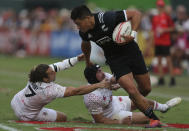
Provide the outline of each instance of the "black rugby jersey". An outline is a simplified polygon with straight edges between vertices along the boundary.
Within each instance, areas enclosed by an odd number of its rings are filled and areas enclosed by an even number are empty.
[[[115,43],[112,38],[112,34],[114,29],[116,26],[117,25],[122,22],[127,21],[125,11],[109,11],[107,12],[100,12],[96,14],[94,14],[95,22],[95,27],[91,30],[90,30],[85,33],[84,33],[80,31],[79,33],[83,41],[92,41],[94,42],[102,48],[103,48],[105,56],[107,60],[112,58],[113,57],[119,56],[126,53],[128,49],[126,49],[126,48],[128,44],[120,46]]]

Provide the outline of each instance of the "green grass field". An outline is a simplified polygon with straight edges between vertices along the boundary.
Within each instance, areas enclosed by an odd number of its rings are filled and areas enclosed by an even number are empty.
[[[75,123],[55,123],[41,124],[43,125],[37,124],[34,125],[30,124],[26,124],[16,123],[12,121],[17,119],[15,115],[14,115],[12,110],[10,106],[10,102],[13,96],[20,90],[25,87],[26,83],[28,79],[28,74],[31,68],[35,65],[42,63],[50,64],[54,62],[60,61],[60,59],[47,58],[41,57],[36,57],[18,58],[10,56],[0,55],[0,125],[0,130],[3,130],[1,126],[8,126],[14,128],[18,130],[31,131],[41,127],[77,127],[98,128],[104,128],[129,129],[140,130],[145,129],[140,127],[134,127],[123,125],[109,125],[97,124]],[[182,103],[178,106],[177,106],[170,110],[165,114],[157,112],[157,114],[161,119],[162,122],[167,123],[178,123],[189,124],[189,82],[188,76],[178,76],[177,79],[177,86],[173,88],[167,86],[161,87],[154,86],[148,98],[157,100],[161,102],[165,102],[169,99],[176,96],[181,96],[183,99]],[[68,98],[58,99],[46,106],[49,108],[64,112],[68,117],[68,121],[82,121],[87,122],[92,120],[83,103],[83,96],[76,96]],[[56,83],[66,86],[73,86],[78,87],[78,86],[86,84],[83,74],[83,70],[85,66],[83,61],[71,69],[67,70],[57,73],[57,78]],[[121,89],[113,93],[116,95],[126,95],[126,93]],[[180,130],[182,129],[165,128],[161,128],[157,130]],[[109,67],[102,67],[105,71],[109,72]],[[84,130],[89,130],[88,128]],[[98,130],[104,130],[100,129]]]

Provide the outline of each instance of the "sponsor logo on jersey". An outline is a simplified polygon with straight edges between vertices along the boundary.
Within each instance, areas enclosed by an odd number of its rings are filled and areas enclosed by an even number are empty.
[[[97,44],[102,45],[106,43],[111,42],[113,40],[108,36],[106,36],[96,41]]]
[[[104,26],[106,25],[104,23],[101,27],[104,32],[107,31],[108,31],[108,27]]]

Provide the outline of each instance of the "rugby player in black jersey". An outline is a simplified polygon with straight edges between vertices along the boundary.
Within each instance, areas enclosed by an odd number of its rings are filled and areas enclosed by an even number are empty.
[[[156,127],[160,127],[161,123],[158,117],[154,114],[153,109],[148,102],[145,97],[151,90],[150,78],[142,55],[140,50],[135,40],[134,40],[137,34],[137,30],[139,26],[141,19],[141,13],[136,10],[129,10],[113,11],[101,12],[94,14],[89,10],[87,6],[83,5],[76,7],[72,10],[71,14],[71,18],[77,26],[79,30],[79,33],[82,39],[81,47],[86,59],[86,65],[89,66],[93,64],[90,61],[91,46],[90,41],[93,41],[103,49],[107,61],[106,62],[109,66],[117,81],[121,86],[125,90],[128,92],[129,96],[135,104],[139,110],[143,112],[146,116],[150,118],[150,123],[146,126],[151,128]],[[116,27],[119,23],[130,20],[132,25],[132,31],[130,36],[124,36],[125,42],[120,44],[116,43],[112,40],[112,34],[115,27]],[[138,86],[137,88],[133,80],[134,78]]]

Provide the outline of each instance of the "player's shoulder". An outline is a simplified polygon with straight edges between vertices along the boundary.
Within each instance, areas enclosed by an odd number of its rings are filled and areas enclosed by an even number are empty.
[[[110,20],[115,17],[116,11],[101,11],[93,15],[96,15],[97,19],[98,17],[98,22],[101,24],[107,24],[112,21],[110,21]]]
[[[51,89],[54,85],[54,83],[52,82],[48,83],[42,82],[37,82],[33,84],[35,85],[39,88],[46,89],[46,88],[50,88],[51,86]]]

